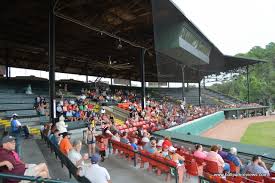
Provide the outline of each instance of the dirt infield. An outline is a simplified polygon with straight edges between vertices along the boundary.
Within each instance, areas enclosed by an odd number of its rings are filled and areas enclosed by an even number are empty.
[[[224,140],[232,141],[236,142],[240,142],[240,140],[243,135],[250,124],[263,122],[268,121],[275,121],[275,115],[271,116],[267,116],[269,117],[264,116],[249,118],[234,120],[226,120],[223,122],[222,122],[215,127],[203,133],[201,136],[206,137]]]

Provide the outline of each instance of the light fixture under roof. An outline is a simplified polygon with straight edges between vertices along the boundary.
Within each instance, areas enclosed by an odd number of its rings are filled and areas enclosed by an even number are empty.
[[[119,43],[117,47],[117,49],[122,49],[123,45],[122,47],[121,40],[119,38]]]

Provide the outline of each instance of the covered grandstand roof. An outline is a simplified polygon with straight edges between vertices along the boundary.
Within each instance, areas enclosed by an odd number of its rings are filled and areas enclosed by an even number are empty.
[[[251,59],[247,59],[228,56],[224,56],[191,21],[187,19],[181,11],[172,3],[168,0],[145,0],[58,0],[55,7],[56,21],[56,71],[59,72],[135,80],[140,80],[139,63],[139,46],[148,49],[145,59],[145,64],[146,81],[166,81],[179,82],[182,80],[181,71],[179,65],[184,64],[188,66],[185,69],[185,82],[196,82],[206,75],[227,71],[242,66],[259,62]],[[20,1],[11,0],[2,2],[1,8],[0,51],[0,64],[4,65],[8,63],[9,67],[15,67],[42,70],[48,70],[48,16],[49,5],[48,1],[38,0],[28,0]],[[173,58],[165,52],[160,51],[156,49],[157,39],[157,25],[167,27],[164,23],[182,23],[185,25],[207,45],[210,47],[209,58],[209,63],[205,64],[197,64],[193,65],[193,61],[200,60],[184,53],[182,59]],[[159,19],[163,20],[160,25],[160,22],[155,22]],[[189,58],[195,58],[190,62]],[[168,52],[173,54],[178,52]]]

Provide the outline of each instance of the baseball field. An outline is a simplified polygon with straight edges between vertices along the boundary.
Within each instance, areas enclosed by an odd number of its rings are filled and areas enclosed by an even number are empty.
[[[275,148],[275,121],[266,121],[268,122],[257,123],[249,125],[244,134],[241,138],[240,142],[246,144],[251,144],[255,145],[271,147]]]
[[[202,136],[212,138],[237,142],[248,144],[252,144],[254,145],[271,147],[275,148],[275,117],[274,115],[272,116],[262,116],[242,119],[232,120],[226,120],[222,122],[213,128],[203,133]]]

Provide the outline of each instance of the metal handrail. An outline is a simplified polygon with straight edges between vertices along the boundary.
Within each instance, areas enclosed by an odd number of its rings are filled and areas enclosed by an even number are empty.
[[[46,135],[41,132],[41,136],[42,138],[47,144],[51,151],[55,153],[56,159],[58,156],[59,160],[60,158],[62,169],[64,165],[65,165],[69,171],[69,175],[71,179],[72,174],[78,182],[89,183],[91,182],[85,177],[83,177],[79,176],[75,170],[72,170],[72,168],[74,168],[69,166],[74,166],[75,169],[77,169],[73,163],[72,165],[71,161],[63,154],[61,152],[50,140]],[[66,161],[66,157],[68,160],[68,161]]]
[[[9,174],[0,173],[0,179],[11,179],[22,180],[26,180],[28,181],[40,183],[40,182],[49,183],[68,183],[63,181],[51,179],[45,179],[40,177],[26,176],[21,176],[17,175]]]

